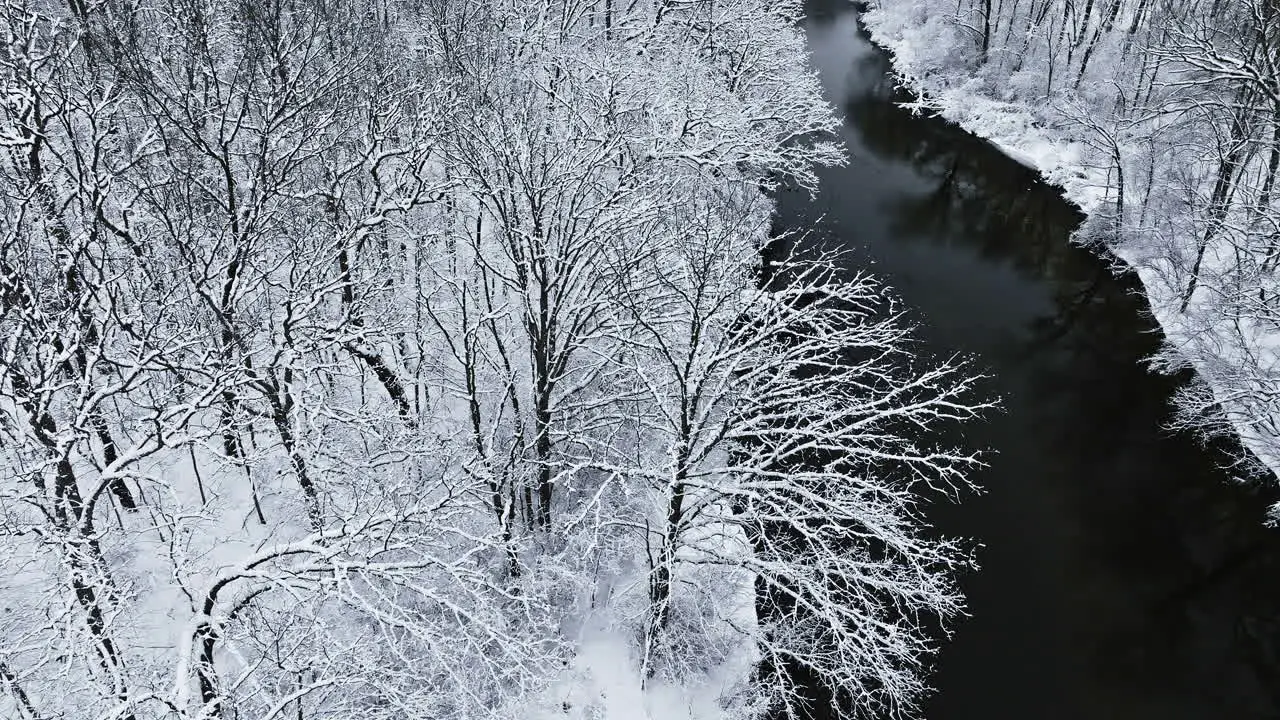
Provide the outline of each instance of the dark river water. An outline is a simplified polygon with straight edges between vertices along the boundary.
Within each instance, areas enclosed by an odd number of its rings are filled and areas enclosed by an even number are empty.
[[[818,227],[815,237],[847,248],[909,307],[926,355],[965,354],[992,377],[985,391],[1001,398],[1004,409],[965,429],[965,444],[993,451],[978,478],[984,493],[932,508],[930,515],[943,532],[974,539],[981,570],[961,578],[970,610],[938,657],[925,716],[933,720],[1146,720],[1280,718],[1280,531],[1262,527],[1273,494],[1235,481],[1219,468],[1225,457],[1188,436],[1169,432],[1170,398],[1181,381],[1147,372],[1142,361],[1158,349],[1160,337],[1133,277],[1114,277],[1099,257],[1069,242],[1080,215],[1032,173],[966,133],[936,119],[914,118],[896,107],[887,58],[865,40],[848,0],[811,3],[806,28],[813,60],[831,101],[847,118],[842,133],[852,159],[847,167],[824,171],[818,196],[789,192],[779,197],[779,223],[786,228]]]

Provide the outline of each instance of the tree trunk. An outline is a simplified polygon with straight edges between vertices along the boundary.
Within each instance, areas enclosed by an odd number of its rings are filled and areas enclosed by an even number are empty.
[[[1094,30],[1082,56],[1080,66],[1074,86],[1078,89],[1087,71],[1088,66],[1099,41],[1103,33],[1109,33],[1120,8],[1121,0],[1113,0],[1111,5],[1102,23]]]
[[[398,373],[386,364],[381,355],[364,349],[353,343],[347,343],[343,346],[354,356],[361,360],[371,370],[395,405],[402,420],[409,426],[416,426],[417,418],[414,412],[412,403]]]
[[[267,393],[272,419],[299,484],[304,494],[311,529],[318,531],[324,528],[317,489],[310,475],[305,459],[302,455],[292,429],[290,416],[293,402],[287,397],[288,390],[273,381],[274,391]]]
[[[670,619],[670,605],[672,574],[683,515],[685,492],[684,473],[682,469],[677,475],[671,489],[663,533],[662,545],[649,577],[649,608],[645,639],[646,675],[651,678],[655,669],[648,661]]]
[[[1220,160],[1214,187],[1208,209],[1208,224],[1199,242],[1187,287],[1183,293],[1180,312],[1186,312],[1198,284],[1203,261],[1208,247],[1230,209],[1230,198],[1236,172],[1246,148],[1245,142],[1247,130],[1244,116],[1246,101],[1249,94],[1248,89],[1242,86],[1236,94],[1228,151]]]
[[[992,11],[992,0],[984,0],[983,9],[983,28],[981,52],[981,59],[984,64],[988,62],[990,45],[991,45],[992,29],[991,17]]]
[[[122,703],[129,698],[122,674],[123,668],[118,651],[108,630],[103,603],[111,601],[110,591],[106,599],[101,596],[95,576],[100,578],[105,589],[110,576],[94,533],[91,509],[87,509],[80,494],[77,478],[67,450],[61,450],[57,442],[58,426],[47,408],[36,406],[34,389],[25,375],[11,369],[10,378],[18,404],[27,412],[33,433],[52,456],[57,456],[51,501],[53,524],[62,547],[62,558],[67,568],[73,596],[84,615],[84,621],[102,669],[112,681],[114,694]],[[47,491],[43,481],[37,480],[37,489]],[[134,714],[128,713],[121,720],[133,720]]]

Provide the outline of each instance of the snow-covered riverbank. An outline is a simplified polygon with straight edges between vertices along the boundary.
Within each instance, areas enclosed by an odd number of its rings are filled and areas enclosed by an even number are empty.
[[[1272,473],[1280,473],[1280,355],[1280,333],[1268,296],[1275,297],[1267,259],[1249,256],[1260,246],[1251,222],[1269,210],[1265,185],[1260,209],[1240,202],[1217,218],[1208,197],[1213,181],[1208,151],[1191,137],[1177,137],[1182,128],[1163,113],[1115,110],[1129,96],[1139,96],[1143,79],[1140,73],[1127,90],[1123,83],[1128,47],[1111,62],[1098,38],[1106,24],[1098,23],[1094,42],[1102,55],[1090,68],[1086,54],[1077,77],[1067,54],[1065,87],[1053,87],[1053,46],[1038,63],[1030,33],[1022,51],[1032,54],[985,64],[977,59],[972,27],[958,15],[931,12],[920,3],[887,3],[870,9],[862,18],[874,41],[889,50],[901,81],[921,97],[917,109],[937,114],[986,139],[1057,186],[1090,216],[1078,236],[1101,241],[1140,276],[1155,316],[1167,336],[1168,351],[1154,363],[1163,370],[1191,364],[1205,382],[1188,389],[1179,399],[1185,424],[1205,432],[1231,428]],[[1243,185],[1251,156],[1237,171]],[[1246,457],[1240,467],[1261,470]],[[1156,107],[1148,88],[1147,107]]]

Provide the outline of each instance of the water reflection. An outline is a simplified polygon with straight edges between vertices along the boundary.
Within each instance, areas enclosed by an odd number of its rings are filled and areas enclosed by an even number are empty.
[[[786,192],[778,199],[780,225],[819,228],[807,242],[840,244],[889,282],[915,314],[926,353],[969,353],[993,375],[989,391],[1004,398],[1006,412],[968,431],[966,442],[998,451],[981,478],[987,494],[934,512],[943,530],[979,539],[982,571],[964,580],[972,614],[942,653],[934,680],[940,691],[925,712],[932,720],[1009,718],[1242,719],[1280,717],[1276,618],[1280,616],[1280,533],[1261,527],[1268,496],[1231,481],[1215,467],[1218,456],[1185,437],[1164,432],[1174,380],[1148,374],[1140,363],[1160,342],[1132,278],[1115,278],[1097,257],[1067,242],[1080,216],[1028,170],[953,127],[897,109],[886,60],[860,35],[848,2],[811,3],[807,30],[813,59],[832,101],[848,118],[842,135],[853,157],[848,167],[824,171],[819,196]]]

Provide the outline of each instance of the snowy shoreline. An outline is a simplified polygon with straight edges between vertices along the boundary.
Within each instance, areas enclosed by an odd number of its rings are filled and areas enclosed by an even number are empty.
[[[860,18],[873,43],[887,52],[899,82],[919,98],[913,109],[934,114],[984,140],[1011,159],[1037,172],[1043,181],[1058,188],[1064,198],[1093,220],[1113,209],[1111,167],[1101,150],[1089,143],[1085,133],[1056,125],[1023,101],[992,98],[987,85],[977,78],[964,77],[964,68],[934,68],[888,15],[889,11],[871,7]],[[1232,403],[1236,399],[1272,389],[1265,369],[1272,366],[1277,342],[1274,330],[1256,330],[1229,338],[1219,322],[1206,322],[1204,317],[1181,313],[1178,286],[1158,263],[1158,248],[1147,247],[1122,232],[1118,242],[1094,243],[1093,251],[1103,248],[1116,273],[1134,272],[1142,284],[1144,295],[1171,351],[1169,356],[1152,359],[1153,370],[1177,369],[1179,362],[1191,367],[1219,403]],[[1221,410],[1248,455],[1243,474],[1280,474],[1280,420],[1274,412],[1250,412],[1247,401]],[[1251,368],[1236,367],[1244,364],[1236,345],[1243,344]]]

